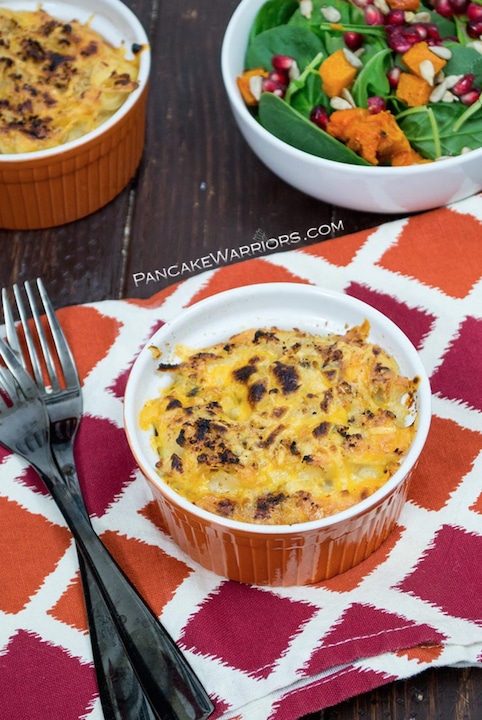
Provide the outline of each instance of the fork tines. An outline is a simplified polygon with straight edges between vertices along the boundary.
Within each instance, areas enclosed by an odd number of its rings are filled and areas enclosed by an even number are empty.
[[[35,283],[25,282],[24,286],[27,302],[33,322],[29,322],[29,317],[20,287],[13,285],[13,293],[27,350],[27,353],[23,352],[15,323],[14,314],[6,289],[2,289],[2,300],[7,340],[10,346],[27,370],[25,355],[29,357],[34,378],[38,387],[45,387],[44,377],[47,377],[51,392],[59,392],[63,387],[78,384],[78,377],[73,358],[42,281],[39,277]],[[42,314],[46,316],[47,335],[41,319]],[[58,372],[59,367],[62,372]]]

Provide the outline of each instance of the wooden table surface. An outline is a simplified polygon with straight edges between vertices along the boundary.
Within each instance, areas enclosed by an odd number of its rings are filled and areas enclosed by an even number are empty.
[[[48,230],[14,232],[0,229],[0,287],[42,275],[56,307],[111,298],[146,297],[189,275],[162,278],[168,269],[186,263],[195,273],[199,258],[222,249],[237,249],[251,242],[259,228],[278,245],[289,233],[298,233],[303,245],[374,226],[395,216],[365,214],[323,204],[299,193],[271,174],[250,151],[233,122],[222,84],[220,69],[220,50],[225,27],[238,2],[234,0],[188,0],[182,3],[153,0],[126,0],[145,26],[152,44],[153,57],[145,153],[136,177],[114,201],[93,215],[71,224]],[[442,669],[426,672],[411,679],[386,685],[378,690],[309,716],[309,720],[354,720],[462,720],[482,717],[482,674],[479,669]]]

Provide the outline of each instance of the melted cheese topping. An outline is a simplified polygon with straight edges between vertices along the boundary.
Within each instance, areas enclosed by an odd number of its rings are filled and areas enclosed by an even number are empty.
[[[132,60],[126,59],[126,49],[114,47],[87,25],[82,25],[76,20],[66,23],[55,19],[41,9],[35,12],[0,9],[0,154],[30,152],[57,146],[81,137],[106,121],[123,103],[127,97],[137,86],[140,47],[133,47],[134,55]]]
[[[411,443],[415,432],[415,394],[419,380],[401,377],[396,361],[377,345],[368,342],[369,323],[349,329],[344,335],[315,336],[297,330],[253,329],[232,337],[229,341],[197,352],[180,345],[175,351],[181,361],[174,365],[160,363],[158,371],[172,374],[172,383],[144,406],[140,418],[141,428],[153,431],[152,443],[160,458],[156,466],[164,481],[193,503],[209,511],[234,519],[254,523],[289,524],[322,518],[349,507],[372,494],[394,474]]]

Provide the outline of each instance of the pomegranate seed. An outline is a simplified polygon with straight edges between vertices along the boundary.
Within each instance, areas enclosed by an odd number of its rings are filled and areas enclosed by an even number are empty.
[[[434,3],[434,8],[437,13],[443,17],[448,18],[452,18],[454,14],[453,8],[449,0],[436,0],[435,5]]]
[[[286,85],[278,83],[268,78],[264,78],[262,85],[262,91],[271,93],[283,98],[285,94],[286,90]]]
[[[420,32],[415,25],[407,25],[402,28],[402,31],[404,38],[412,42],[412,44],[420,41]]]
[[[287,72],[290,70],[294,62],[294,58],[285,55],[281,55],[273,55],[272,60],[272,65],[275,70]]]
[[[473,83],[475,78],[473,73],[468,73],[461,77],[457,82],[452,88],[452,92],[458,96],[464,95],[465,94],[472,90]]]
[[[344,42],[347,48],[354,52],[359,49],[360,49],[363,44],[363,35],[359,33],[352,31],[346,31],[343,36]]]
[[[473,2],[469,2],[466,10],[466,14],[469,21],[475,21],[482,20],[482,6],[477,3]]]
[[[428,31],[424,24],[422,23],[413,23],[411,28],[415,29],[418,35],[420,40],[426,40],[428,37]]]
[[[478,20],[476,21],[469,21],[466,28],[468,36],[473,39],[478,39],[482,34],[482,20]]]
[[[386,109],[386,105],[385,101],[382,97],[378,96],[374,96],[367,99],[367,107],[371,115],[372,114],[378,114]]]
[[[268,78],[276,83],[287,86],[289,83],[289,79],[288,72],[279,70],[275,70],[269,73]]]
[[[320,105],[317,105],[312,108],[310,115],[310,120],[316,125],[323,130],[326,130],[329,118],[328,112],[324,106]]]
[[[414,29],[409,26],[387,26],[387,41],[390,48],[396,52],[402,54],[411,48],[413,44],[420,41],[419,35],[416,29]]]
[[[386,75],[391,89],[396,89],[401,75],[401,68],[397,66],[393,66],[387,71]]]
[[[364,18],[366,25],[370,26],[379,25],[384,25],[384,17],[381,11],[374,5],[368,5],[364,11]]]
[[[460,97],[460,102],[466,106],[470,106],[474,104],[479,98],[481,94],[481,90],[474,88]]]
[[[360,8],[360,9],[364,9],[369,5],[373,4],[373,0],[353,0],[353,4]]]
[[[401,25],[405,24],[405,14],[403,10],[390,10],[385,17],[385,25]]]
[[[468,0],[450,0],[450,3],[453,9],[455,15],[459,15],[465,13],[468,4]]]
[[[425,27],[427,31],[427,37],[429,42],[432,41],[437,42],[441,41],[440,31],[435,23],[424,23]]]

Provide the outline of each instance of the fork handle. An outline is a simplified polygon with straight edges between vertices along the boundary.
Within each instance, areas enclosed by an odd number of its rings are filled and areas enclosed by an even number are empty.
[[[105,720],[158,720],[159,716],[147,701],[137,677],[123,646],[103,597],[90,570],[79,550],[78,555],[79,566],[86,606],[92,648],[100,700]]]
[[[203,720],[212,714],[214,707],[205,690],[165,628],[161,624],[143,600],[101,541],[67,485],[52,474],[48,475],[37,468],[75,538],[79,550],[112,617],[124,647],[146,696],[159,715],[159,720]]]
[[[80,551],[78,551],[78,561],[85,601],[92,649],[100,700],[105,720],[158,720],[159,716],[149,704],[123,646],[112,617],[90,569],[86,564]],[[55,460],[71,493],[73,499],[76,500],[81,510],[90,522],[90,518],[82,496],[75,466],[75,462],[71,443],[55,443],[53,447]]]

